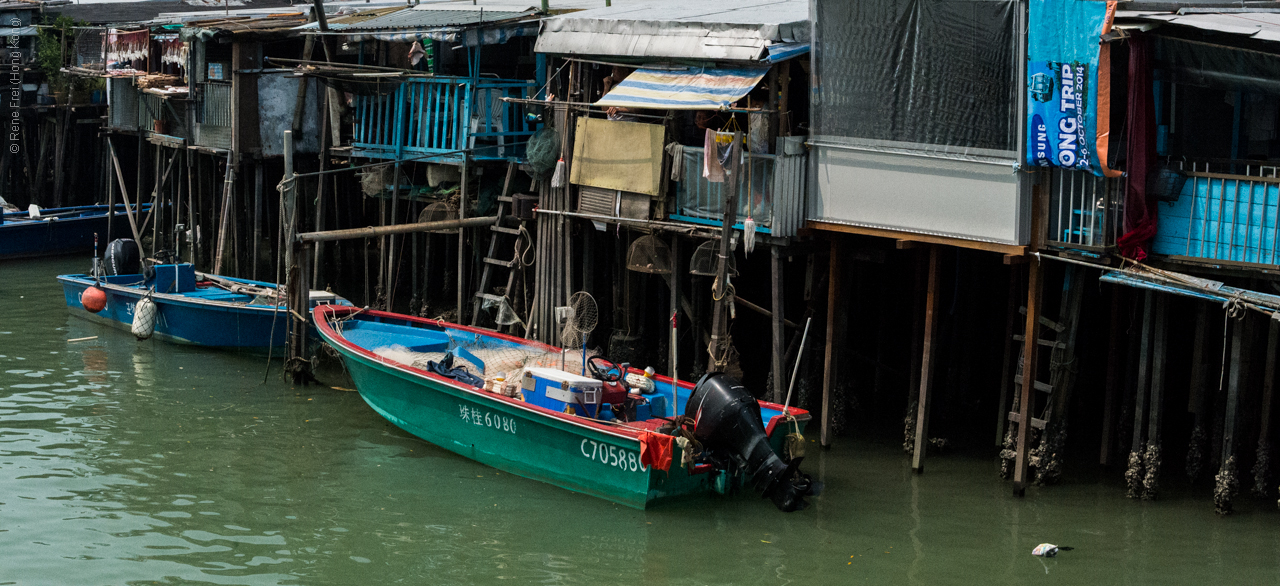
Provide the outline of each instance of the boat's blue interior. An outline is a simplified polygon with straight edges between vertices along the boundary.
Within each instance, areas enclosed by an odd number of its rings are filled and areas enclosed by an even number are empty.
[[[361,315],[341,323],[341,335],[353,344],[371,351],[392,346],[401,346],[415,352],[443,352],[453,347],[457,355],[483,368],[485,363],[467,350],[466,346],[487,348],[518,347],[523,345],[506,339],[449,328],[443,328],[434,324]],[[684,408],[693,389],[683,387],[673,388],[673,383],[664,379],[654,379],[656,394],[664,398],[660,401],[653,401],[653,405],[662,405],[661,412],[654,412],[654,416],[671,417],[684,414]],[[762,423],[767,424],[772,418],[781,414],[780,410],[768,408],[761,405]]]
[[[258,297],[252,294],[233,292],[216,285],[200,285],[193,267],[187,263],[165,265],[155,265],[154,275],[150,280],[139,274],[107,276],[99,277],[100,282],[128,287],[150,288],[154,287],[156,292],[179,295],[184,297],[209,301],[232,303],[242,303],[254,306],[273,307],[271,303],[252,303]],[[274,284],[261,281],[218,276],[219,280],[232,282],[269,289],[275,288]],[[67,277],[90,281],[94,280],[92,276],[81,274]],[[332,302],[336,304],[349,305],[345,300],[335,297]],[[313,300],[313,306],[327,301]]]
[[[31,219],[28,210],[13,212],[6,212],[2,214],[4,223],[0,225],[13,225],[30,224],[60,219],[69,219],[85,217],[94,217],[106,215],[110,207],[106,205],[98,205],[94,206],[87,206],[41,209],[39,219]],[[117,204],[117,214],[126,213],[124,204]],[[145,204],[142,209],[144,211],[148,210],[151,204]]]

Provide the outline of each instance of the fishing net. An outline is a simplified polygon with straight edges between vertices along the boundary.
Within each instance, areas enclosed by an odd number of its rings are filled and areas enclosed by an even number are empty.
[[[719,252],[719,242],[715,240],[709,240],[699,246],[695,251],[690,262],[690,273],[694,275],[713,277],[717,275]],[[730,277],[737,277],[739,273],[736,267],[736,260],[731,251],[727,258],[727,272]]]
[[[530,167],[535,177],[544,178],[554,169],[560,156],[560,138],[557,132],[549,127],[544,127],[533,134],[528,141],[526,148],[526,156]]]
[[[520,317],[508,301],[506,297],[485,297],[481,306],[483,310],[494,312],[494,319],[497,324],[503,326],[508,326],[516,324],[525,325],[524,321]]]
[[[635,240],[629,248],[627,258],[627,270],[651,274],[665,275],[672,274],[670,249],[667,244],[653,235],[645,235]]]
[[[583,372],[585,367],[583,352],[579,349],[570,349],[562,353],[537,348],[455,340],[455,348],[462,348],[464,352],[453,351],[418,352],[401,345],[393,345],[376,349],[375,353],[385,358],[424,370],[428,370],[428,362],[441,362],[449,352],[454,352],[453,367],[466,367],[468,371],[489,381],[504,377],[506,387],[518,386],[528,368],[546,368],[557,369],[576,374]],[[600,353],[598,349],[589,349],[585,354],[585,361]]]
[[[449,220],[454,220],[458,218],[458,211],[455,205],[445,202],[435,202],[428,205],[423,209],[418,218],[419,223],[433,222]],[[436,231],[437,234],[456,234],[458,229]]]

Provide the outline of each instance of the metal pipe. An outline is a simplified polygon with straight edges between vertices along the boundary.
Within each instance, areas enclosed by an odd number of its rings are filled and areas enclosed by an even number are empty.
[[[784,415],[789,414],[789,405],[798,371],[803,358],[804,349],[807,339],[807,335],[813,318],[809,317],[806,321],[805,329],[802,334],[799,350],[791,379],[788,388],[783,411]]]
[[[407,224],[400,224],[391,226],[367,227],[317,232],[303,233],[296,235],[297,242],[322,242],[377,237],[395,234],[404,234],[424,232],[436,232],[455,229],[491,225],[497,220],[497,216],[484,216],[471,218]]]

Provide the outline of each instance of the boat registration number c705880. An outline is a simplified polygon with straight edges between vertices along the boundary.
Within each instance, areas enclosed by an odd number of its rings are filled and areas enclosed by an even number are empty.
[[[621,449],[615,446],[598,442],[584,438],[580,445],[580,450],[583,456],[594,461],[618,468],[624,471],[647,471],[648,467],[641,463],[638,452]]]

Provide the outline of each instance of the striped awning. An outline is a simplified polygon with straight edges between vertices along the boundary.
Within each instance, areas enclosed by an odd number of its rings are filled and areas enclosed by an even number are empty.
[[[682,70],[637,69],[595,104],[600,107],[615,107],[682,110],[705,110],[726,108],[752,90],[768,71],[768,67],[716,68],[690,68]]]

